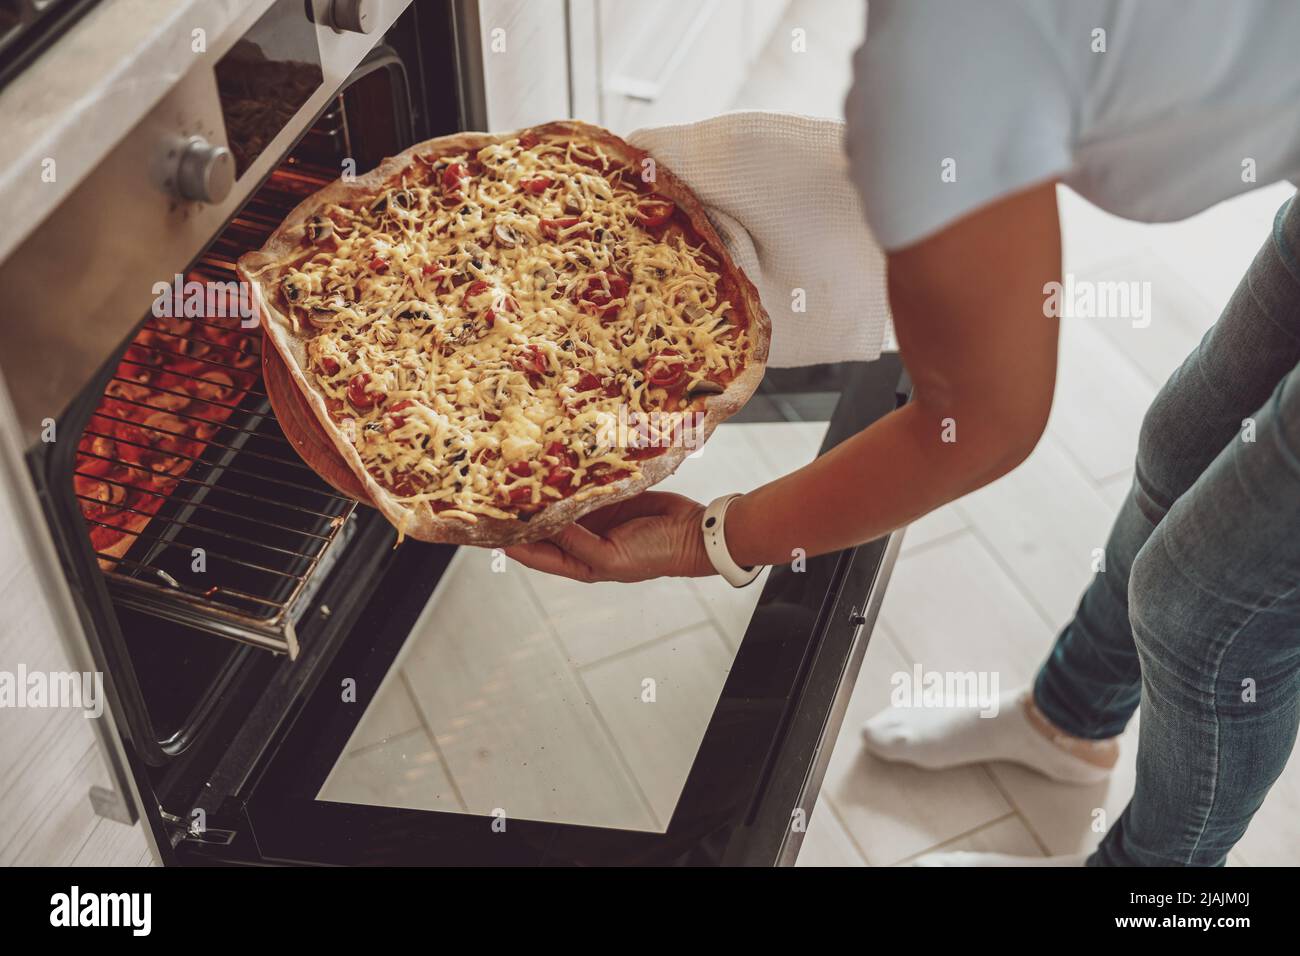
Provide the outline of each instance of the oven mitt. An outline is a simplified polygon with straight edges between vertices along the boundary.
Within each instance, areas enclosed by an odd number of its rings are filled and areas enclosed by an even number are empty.
[[[788,367],[840,361],[877,359],[891,330],[885,279],[885,258],[868,229],[857,193],[849,178],[843,144],[844,124],[840,121],[782,113],[748,111],[725,114],[696,123],[641,129],[626,137],[661,161],[694,190],[734,259],[756,285],[773,326],[769,366]]]

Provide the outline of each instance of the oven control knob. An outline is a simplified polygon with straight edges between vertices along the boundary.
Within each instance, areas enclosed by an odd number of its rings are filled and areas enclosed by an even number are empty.
[[[225,147],[212,144],[200,136],[193,136],[182,145],[175,179],[177,191],[182,198],[215,204],[222,202],[229,194],[235,182],[235,164],[233,154]]]
[[[331,25],[337,32],[351,32],[363,34],[371,33],[377,20],[374,0],[332,0],[330,12]]]

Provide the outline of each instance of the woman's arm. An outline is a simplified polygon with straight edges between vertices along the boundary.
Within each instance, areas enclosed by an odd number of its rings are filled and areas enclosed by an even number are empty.
[[[899,346],[914,384],[914,400],[802,468],[743,496],[728,509],[725,538],[733,558],[741,565],[788,563],[799,548],[807,557],[865,542],[893,530],[1007,473],[1029,454],[1045,428],[1054,389],[1058,322],[1045,314],[1045,284],[1060,280],[1060,241],[1054,184],[1047,181],[970,214],[934,236],[888,256],[889,295]],[[700,506],[674,495],[649,492],[636,499],[597,512],[545,542],[508,549],[508,553],[528,566],[585,580],[635,580],[666,575],[687,576],[712,574],[699,531]]]
[[[741,497],[727,512],[727,540],[734,559],[743,565],[788,562],[794,547],[813,555],[867,541],[896,529],[1014,469],[1035,446],[1046,423],[1054,389],[1058,322],[1044,315],[1044,284],[1060,278],[1060,244],[1054,184],[1046,183],[1001,201],[964,219],[930,239],[888,257],[889,294],[899,345],[915,387],[913,401],[799,470]]]

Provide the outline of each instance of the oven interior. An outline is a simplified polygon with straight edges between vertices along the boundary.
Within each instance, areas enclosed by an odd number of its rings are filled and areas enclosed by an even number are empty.
[[[221,804],[239,789],[359,614],[379,568],[391,553],[395,534],[384,520],[332,489],[303,464],[279,428],[261,382],[261,330],[247,325],[222,297],[241,253],[258,248],[295,205],[336,178],[344,159],[354,159],[359,173],[404,148],[423,130],[411,104],[408,58],[380,44],[183,276],[204,291],[187,306],[183,296],[166,296],[173,316],[147,315],[58,421],[58,430],[79,440],[38,445],[28,457],[83,619],[95,634],[112,701],[145,764],[163,818],[173,825],[172,837],[220,841]]]

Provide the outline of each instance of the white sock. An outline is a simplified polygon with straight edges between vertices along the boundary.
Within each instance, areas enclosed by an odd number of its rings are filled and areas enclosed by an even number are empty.
[[[1020,689],[1001,695],[996,716],[982,718],[977,708],[891,708],[866,721],[862,731],[865,748],[874,755],[888,761],[900,762],[928,769],[942,769],[955,766],[993,761],[1007,761],[1025,766],[1059,782],[1082,785],[1092,784],[1105,779],[1111,770],[1089,762],[1055,744],[1029,722],[1024,710],[1023,699],[1026,690]]]
[[[910,866],[919,867],[1083,867],[1090,853],[1044,857],[1026,857],[1000,853],[955,851],[929,853],[917,858]]]

